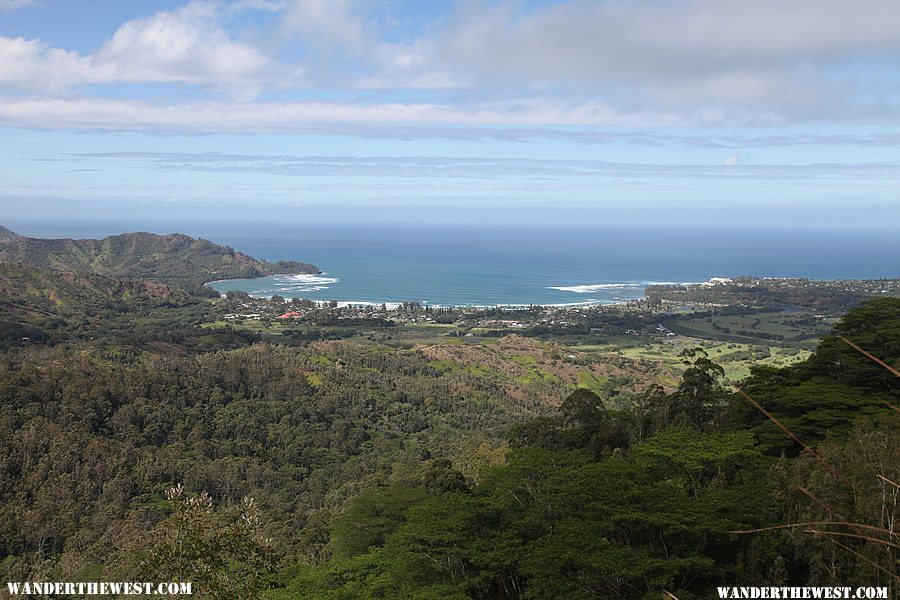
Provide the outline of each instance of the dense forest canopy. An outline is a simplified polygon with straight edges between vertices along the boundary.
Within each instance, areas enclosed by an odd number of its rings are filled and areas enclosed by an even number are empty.
[[[282,598],[305,593],[317,598],[650,598],[667,590],[679,598],[710,598],[716,585],[881,585],[896,588],[895,550],[900,472],[900,417],[889,409],[900,404],[900,388],[889,372],[832,336],[817,354],[799,367],[755,373],[746,386],[776,418],[799,428],[807,443],[822,442],[794,459],[802,449],[783,434],[781,440],[740,397],[717,386],[717,368],[702,355],[685,356],[691,363],[678,390],[670,395],[653,389],[628,412],[609,411],[595,394],[580,389],[564,401],[557,415],[521,424],[512,430],[510,459],[475,485],[467,485],[449,463],[434,463],[410,479],[358,496],[332,529],[332,559],[323,565],[302,567],[288,583]],[[859,340],[895,366],[900,358],[900,300],[874,300],[846,316],[837,331]],[[769,528],[776,529],[751,535],[731,533]],[[813,522],[817,526],[784,527],[777,526]],[[835,520],[854,523],[850,527],[831,525]],[[857,530],[871,534],[860,543]]]
[[[749,536],[727,533],[795,522],[845,520],[885,529],[896,524],[896,506],[884,499],[900,476],[897,448],[897,416],[887,406],[900,404],[897,381],[887,371],[832,335],[809,360],[793,368],[757,370],[743,388],[819,453],[816,461],[722,383],[720,368],[701,350],[684,352],[685,370],[676,390],[647,385],[614,404],[584,388],[568,395],[557,407],[510,394],[488,374],[458,369],[420,353],[349,342],[330,342],[295,348],[262,343],[238,349],[178,356],[120,350],[116,344],[75,348],[34,346],[0,355],[0,481],[0,551],[8,578],[165,575],[173,564],[172,549],[154,541],[182,532],[204,548],[217,538],[207,532],[236,525],[244,499],[252,496],[258,527],[232,532],[244,544],[215,546],[214,555],[257,565],[253,588],[280,597],[343,598],[642,598],[666,588],[680,598],[706,598],[712,586],[733,583],[887,584],[896,567],[878,544],[844,539],[860,556],[839,550],[828,538],[792,528]],[[845,317],[837,330],[893,365],[900,361],[900,300],[886,298],[868,302]],[[193,530],[178,529],[183,510],[168,490],[181,484],[180,498],[208,494]],[[203,584],[211,597],[236,583],[213,575]],[[827,501],[828,511],[799,491]],[[207,568],[224,568],[225,558]]]

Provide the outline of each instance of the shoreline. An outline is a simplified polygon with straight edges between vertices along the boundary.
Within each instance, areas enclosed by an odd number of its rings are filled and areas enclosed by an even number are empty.
[[[753,285],[762,282],[830,283],[851,282],[865,283],[870,282],[900,281],[889,278],[877,279],[815,279],[799,277],[769,277],[745,276],[727,277],[715,276],[703,281],[680,282],[668,281],[646,281],[614,282],[560,286],[546,286],[542,288],[579,296],[593,293],[636,292],[640,290],[641,296],[626,298],[613,297],[609,299],[589,298],[567,302],[556,300],[551,302],[447,303],[432,302],[425,300],[369,300],[326,298],[312,298],[293,294],[309,292],[322,292],[341,280],[325,272],[314,274],[303,274],[281,275],[295,278],[297,290],[292,290],[289,285],[286,289],[246,292],[252,298],[269,300],[276,295],[289,299],[307,300],[321,306],[336,302],[338,307],[379,308],[383,305],[389,310],[396,310],[404,304],[416,304],[437,309],[491,309],[524,310],[536,306],[561,309],[619,305],[625,305],[649,300],[646,291],[652,287],[660,287],[706,289],[739,285]],[[215,284],[226,284],[230,282],[249,282],[276,276],[268,275],[263,277],[218,280],[207,283],[211,287]],[[227,292],[214,288],[222,296]]]
[[[589,299],[584,301],[567,303],[509,303],[487,304],[441,304],[429,302],[417,302],[423,307],[438,309],[493,309],[526,310],[532,307],[559,308],[583,308],[597,306],[625,305],[632,302],[645,301],[646,296],[636,298],[609,300]],[[270,300],[274,295],[282,296],[289,302],[294,299],[312,302],[319,306],[329,306],[333,300],[339,308],[349,307],[354,308],[363,308],[367,307],[380,308],[383,304],[387,310],[396,310],[404,304],[415,303],[417,301],[387,301],[343,300],[331,299],[325,300],[296,297],[289,297],[283,294],[261,294],[247,292],[249,297],[259,300]],[[225,292],[219,292],[220,298],[225,296]]]
[[[338,307],[379,307],[383,304],[389,310],[395,310],[404,304],[417,302],[423,306],[441,309],[492,309],[526,310],[530,307],[537,306],[552,308],[570,308],[617,305],[646,300],[644,295],[637,298],[612,299],[608,300],[592,298],[571,302],[556,302],[550,303],[530,302],[497,303],[493,304],[479,303],[454,304],[425,301],[403,300],[378,301],[364,300],[318,299],[291,295],[288,289],[270,293],[246,292],[252,298],[269,300],[274,296],[281,296],[288,300],[306,300],[320,305],[327,305],[335,301]],[[618,289],[631,290],[657,284],[656,282],[640,283],[629,282],[624,284],[599,284],[605,289]],[[255,278],[228,279],[212,281],[205,284],[218,292],[220,297],[224,297],[227,291],[245,291],[243,290],[233,290],[221,291],[213,287],[213,284],[234,281],[253,281],[273,276],[273,274]],[[328,278],[322,285],[327,286],[340,280],[336,278]],[[327,271],[316,274],[297,274],[313,277],[327,276]],[[314,286],[317,282],[309,281],[308,285]],[[321,291],[319,288],[305,291]],[[551,286],[545,289],[559,289]],[[583,292],[571,292],[579,295]]]
[[[296,278],[297,286],[307,286],[302,292],[321,292],[340,280],[331,276],[325,270],[315,274],[275,274],[252,278],[228,279],[212,281],[205,284],[216,290],[222,298],[228,291],[244,291],[252,298],[269,300],[274,296],[281,296],[288,300],[294,299],[311,301],[319,305],[327,305],[335,301],[338,307],[379,307],[383,304],[389,310],[395,310],[406,303],[417,302],[422,305],[438,309],[494,309],[525,310],[533,306],[553,308],[581,308],[595,306],[623,305],[646,300],[643,290],[652,285],[699,285],[703,282],[687,282],[683,283],[652,281],[613,282],[564,286],[544,286],[545,289],[581,296],[596,292],[611,292],[619,289],[624,292],[641,290],[641,296],[630,298],[616,298],[609,299],[589,298],[567,302],[542,302],[462,303],[458,304],[396,299],[383,301],[329,298],[323,299],[291,295],[292,291],[288,289],[268,291],[220,290],[215,288],[213,284],[225,284],[229,282],[250,282],[280,276]]]

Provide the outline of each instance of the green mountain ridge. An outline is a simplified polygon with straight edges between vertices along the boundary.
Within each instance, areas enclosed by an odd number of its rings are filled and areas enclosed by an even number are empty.
[[[232,248],[182,234],[159,235],[145,232],[128,233],[99,239],[49,239],[25,237],[0,226],[0,262],[17,263],[58,272],[85,271],[116,278],[151,280],[182,287],[198,286],[213,280],[237,278],[250,278],[278,274],[320,273],[315,265],[293,261],[281,261],[274,263],[253,258]]]
[[[0,309],[28,316],[92,313],[98,309],[116,302],[130,304],[141,303],[177,305],[188,301],[192,298],[187,292],[164,284],[146,280],[130,280],[118,279],[94,273],[76,272],[57,272],[11,263],[0,263]]]
[[[133,319],[153,311],[195,306],[203,300],[180,288],[148,280],[120,279],[83,271],[75,272],[57,272],[15,263],[0,263],[0,345],[24,340],[43,341],[58,337],[62,332],[93,331],[103,323],[109,324],[109,320]]]
[[[0,225],[0,243],[4,243],[11,242],[23,239],[24,237]]]

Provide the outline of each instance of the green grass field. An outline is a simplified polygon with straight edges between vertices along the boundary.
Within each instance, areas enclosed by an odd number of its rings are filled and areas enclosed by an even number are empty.
[[[609,348],[608,350],[622,356],[633,359],[643,359],[660,361],[670,367],[674,373],[680,373],[684,367],[678,354],[687,348],[701,347],[709,354],[710,358],[724,368],[726,380],[733,383],[741,380],[750,375],[750,366],[762,364],[777,366],[785,366],[805,360],[811,353],[806,350],[773,346],[766,346],[767,351],[760,351],[760,344],[746,344],[693,339],[680,337],[675,339],[656,342],[647,345],[624,348]]]
[[[736,342],[786,345],[810,349],[814,348],[817,339],[829,331],[830,323],[827,318],[808,311],[786,312],[778,311],[744,315],[719,315],[708,317],[679,316],[666,321],[665,325],[673,331],[682,335]]]

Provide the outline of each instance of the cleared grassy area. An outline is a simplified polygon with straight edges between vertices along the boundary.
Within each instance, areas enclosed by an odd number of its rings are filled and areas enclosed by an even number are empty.
[[[634,360],[648,360],[663,363],[674,376],[680,375],[684,368],[679,355],[682,351],[689,348],[702,347],[712,359],[723,367],[726,379],[731,382],[736,382],[750,375],[750,366],[763,364],[775,366],[785,366],[805,360],[812,352],[796,348],[697,339],[680,337],[624,347],[616,344],[583,346],[568,346],[567,349],[580,355],[615,355]],[[579,382],[584,387],[593,389],[598,383],[587,381]]]
[[[744,315],[686,316],[666,320],[665,325],[678,334],[726,341],[753,343],[773,343],[812,349],[819,338],[830,330],[830,320],[826,317],[810,311],[776,311]]]
[[[603,386],[608,382],[608,377],[602,376],[596,376],[589,371],[580,371],[577,376],[577,383],[578,387],[588,389],[598,394],[598,395],[603,393]]]
[[[685,349],[700,346],[708,353],[711,359],[722,366],[725,371],[725,376],[728,381],[737,382],[750,375],[750,366],[759,365],[784,366],[805,360],[811,353],[806,350],[729,342],[713,342],[681,339],[676,342],[669,341],[652,344],[648,346],[627,348],[617,351],[620,355],[635,359],[641,358],[662,361],[680,374],[684,367],[678,354]]]

